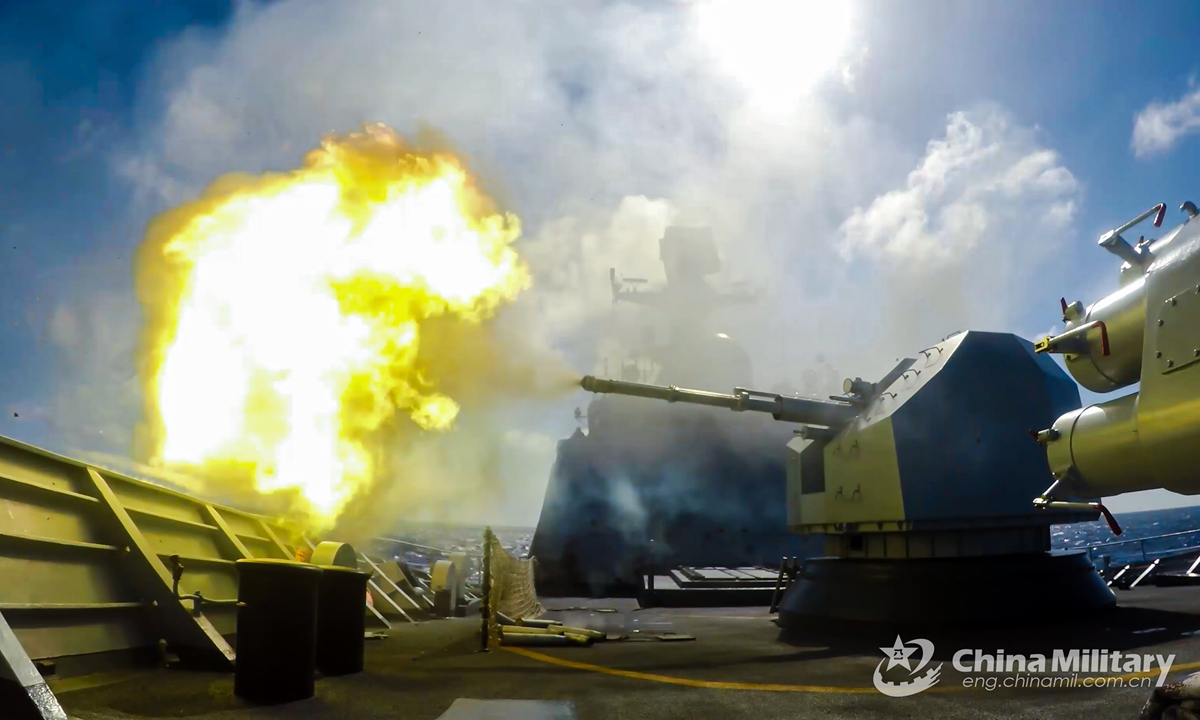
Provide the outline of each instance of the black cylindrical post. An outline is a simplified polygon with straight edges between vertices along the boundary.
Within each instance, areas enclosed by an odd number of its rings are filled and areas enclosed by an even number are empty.
[[[316,654],[318,587],[322,572],[317,567],[289,560],[267,559],[243,559],[236,562],[239,583],[234,691],[236,695],[253,703],[270,704],[302,700],[313,696]]]
[[[791,565],[790,567],[788,557],[784,556],[781,560],[774,590],[769,608],[769,614],[773,614],[777,611],[780,594],[784,588],[784,581],[785,575],[790,575]]]
[[[491,591],[492,533],[489,527],[485,527],[484,532],[482,579],[481,598],[481,631],[480,650],[488,653],[489,647],[491,615],[490,600]]]
[[[656,560],[654,540],[650,538],[649,543],[649,549],[648,574],[646,584],[646,604],[642,607],[653,607],[655,600],[655,586]]]
[[[319,599],[317,615],[317,644],[316,667],[324,676],[346,675],[363,671],[366,603],[365,602],[369,575],[354,568],[323,565],[319,588]]]

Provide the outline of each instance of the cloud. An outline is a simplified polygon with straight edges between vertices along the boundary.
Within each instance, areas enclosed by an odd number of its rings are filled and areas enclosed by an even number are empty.
[[[133,425],[129,422],[140,410],[136,373],[133,363],[137,315],[132,299],[112,289],[90,284],[87,303],[65,300],[53,309],[48,322],[48,338],[55,350],[56,368],[60,378],[55,396],[49,401],[45,411],[56,432],[57,448],[68,452],[77,449],[89,449],[102,452],[128,452],[132,442]]]
[[[1135,116],[1131,145],[1136,155],[1142,157],[1163,153],[1169,150],[1183,138],[1200,131],[1200,88],[1193,88],[1177,100],[1169,103],[1152,102]]]
[[[897,264],[911,264],[939,269],[945,265],[962,262],[999,223],[1010,222],[1025,214],[1046,219],[1053,229],[1062,227],[1073,215],[1077,183],[1070,171],[1060,165],[1057,153],[1033,146],[1029,130],[1013,127],[1006,116],[992,110],[977,119],[959,111],[949,116],[944,138],[931,140],[919,165],[908,175],[906,187],[875,198],[867,209],[857,208],[841,227],[841,247],[844,258],[866,256]]]
[[[195,36],[163,53],[157,68],[164,110],[135,153],[162,167],[172,179],[195,187],[233,168],[250,171],[289,166],[326,130],[353,130],[366,119],[386,122],[409,134],[428,124],[448,136],[503,188],[523,213],[542,211],[550,200],[593,196],[597,178],[624,175],[662,186],[691,167],[696,148],[718,143],[719,107],[711,81],[696,80],[697,50],[679,42],[671,13],[586,0],[579,3],[488,3],[477,0],[433,4],[410,2],[359,2],[348,5],[289,0],[265,6],[242,4],[226,33],[212,41]],[[161,175],[142,171],[141,176],[156,184]],[[462,22],[463,17],[487,18],[486,22]]]
[[[928,142],[925,155],[908,175],[904,187],[878,196],[865,209],[857,207],[841,225],[839,248],[844,259],[871,261],[888,279],[894,326],[905,334],[925,334],[915,328],[935,324],[951,331],[968,327],[1003,329],[1011,317],[1007,300],[1028,276],[1029,268],[1053,252],[1073,217],[1079,196],[1079,184],[1054,151],[1039,147],[1034,131],[1019,125],[1000,109],[990,108],[970,113],[959,112],[949,115],[944,136]]]

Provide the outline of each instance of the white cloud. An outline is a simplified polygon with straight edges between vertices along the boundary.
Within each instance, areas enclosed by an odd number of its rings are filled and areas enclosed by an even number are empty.
[[[1169,103],[1153,102],[1135,116],[1131,145],[1136,155],[1140,157],[1168,151],[1182,138],[1200,131],[1200,88],[1194,88],[1175,101]]]
[[[133,423],[140,409],[134,357],[137,321],[136,306],[131,298],[101,283],[81,281],[84,300],[73,298],[56,306],[47,319],[47,339],[51,341],[59,381],[57,394],[45,402],[45,419],[54,429],[56,450],[70,452],[80,449],[107,452],[127,452],[132,443]]]
[[[59,305],[52,313],[48,325],[50,339],[61,348],[70,348],[80,341],[79,321],[73,309],[64,305]]]
[[[841,249],[846,258],[866,256],[898,263],[930,266],[936,269],[961,261],[989,235],[1006,234],[998,225],[1031,217],[1046,219],[1057,230],[1071,218],[1076,181],[1055,152],[1034,146],[1030,131],[1015,126],[1000,112],[990,111],[975,119],[961,112],[950,115],[944,138],[930,141],[923,159],[907,178],[906,187],[875,198],[867,209],[857,208],[841,227]]]
[[[856,208],[840,227],[840,251],[847,260],[863,259],[873,262],[887,278],[897,328],[902,332],[925,336],[927,341],[939,339],[918,328],[941,327],[942,334],[965,328],[1005,328],[1022,283],[1028,281],[1029,269],[1055,249],[1075,212],[1079,184],[1054,151],[1039,147],[1033,131],[1015,124],[1003,111],[993,108],[970,113],[957,112],[949,116],[944,137],[930,141],[916,168],[909,173],[904,187],[876,197],[866,209]]]

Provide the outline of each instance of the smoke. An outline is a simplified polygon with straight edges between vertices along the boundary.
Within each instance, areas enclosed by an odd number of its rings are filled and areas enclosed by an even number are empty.
[[[603,373],[602,358],[620,356],[621,348],[636,345],[640,326],[630,320],[648,315],[644,310],[614,306],[609,271],[615,268],[622,276],[639,278],[660,284],[666,280],[657,245],[666,228],[680,215],[678,209],[668,200],[633,196],[622,198],[614,211],[594,209],[586,213],[559,217],[545,223],[537,234],[519,247],[534,272],[533,291],[518,301],[527,313],[524,326],[533,328],[550,342],[567,349],[580,369]]]
[[[553,463],[555,444],[551,439],[528,433],[503,429],[509,422],[504,412],[464,408],[454,428],[444,433],[396,433],[389,448],[385,453],[381,475],[371,493],[355,497],[328,536],[354,543],[384,533],[404,522],[450,522],[503,524],[504,518],[521,518],[537,512],[546,479],[538,473]]]
[[[879,376],[893,361],[964,327],[1012,329],[1038,277],[1029,268],[1046,264],[1061,245],[1082,191],[1032,122],[993,106],[946,108],[916,144],[857,109],[852,78],[871,69],[866,37],[855,35],[852,11],[841,43],[787,40],[790,45],[825,48],[820,74],[772,72],[766,86],[728,60],[738,45],[711,23],[701,33],[693,4],[640,5],[592,0],[531,3],[282,0],[268,5],[244,2],[221,33],[188,32],[166,44],[147,72],[136,138],[114,158],[114,170],[145,213],[182,201],[220,174],[287,168],[324,132],[354,129],[365,120],[385,121],[407,135],[431,125],[467,156],[500,206],[521,216],[526,235],[516,246],[530,266],[534,285],[482,336],[441,338],[495,358],[517,345],[542,358],[567,358],[560,378],[594,369],[635,342],[637,310],[613,306],[607,272],[661,280],[656,241],[669,223],[712,226],[724,266],[713,285],[747,282],[758,302],[719,313],[713,321],[751,354],[755,384],[829,389],[831,374]],[[413,439],[394,451],[418,489],[393,488],[376,509],[446,520],[488,517],[496,522],[529,523],[536,518],[555,439],[571,432],[573,399],[530,405],[528,399],[464,409],[458,428],[445,436]],[[826,32],[821,3],[793,3],[784,24],[767,3],[739,15],[740,36],[769,38],[753,28],[785,26],[810,35]],[[130,408],[129,387],[81,362],[72,377],[105,388],[107,400],[73,401],[63,418],[89,416],[89,402]],[[126,348],[138,324],[134,315],[122,330],[75,337],[78,344]],[[522,371],[501,366],[457,389],[472,397],[476,382],[517,382]],[[537,377],[530,387],[544,398],[555,381]],[[86,299],[63,300],[68,312],[79,312]],[[764,93],[784,100],[763,108]]]

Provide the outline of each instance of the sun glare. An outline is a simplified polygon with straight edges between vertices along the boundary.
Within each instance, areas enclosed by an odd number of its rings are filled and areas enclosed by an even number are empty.
[[[826,76],[837,69],[847,54],[852,23],[852,10],[849,2],[834,0],[705,0],[696,5],[698,33],[720,70],[733,78],[745,88],[752,102],[766,109],[782,109],[790,107]]]

